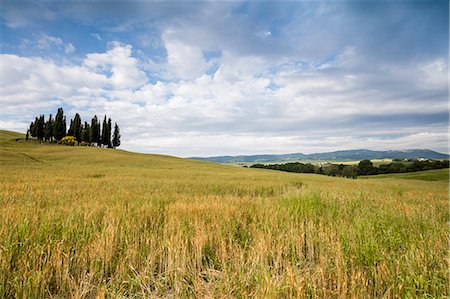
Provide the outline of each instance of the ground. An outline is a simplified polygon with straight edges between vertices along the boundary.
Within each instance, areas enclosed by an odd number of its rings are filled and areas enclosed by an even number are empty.
[[[448,177],[433,181],[418,180],[394,175],[383,179],[348,179],[309,174],[299,174],[235,167],[158,155],[145,155],[118,150],[41,144],[34,142],[25,142],[22,134],[0,131],[0,297],[146,297],[338,297],[444,297],[449,295],[448,258]]]

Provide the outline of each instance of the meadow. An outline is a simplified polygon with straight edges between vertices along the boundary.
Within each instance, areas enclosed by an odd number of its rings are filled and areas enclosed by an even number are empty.
[[[361,178],[385,179],[405,179],[414,180],[437,181],[444,181],[449,182],[449,169],[434,169],[436,170],[431,170],[415,172],[405,173],[388,174],[384,174],[372,176],[362,176]]]
[[[138,154],[119,150],[42,144],[25,142],[21,134],[0,130],[0,298],[24,298],[209,297],[213,298],[354,297],[445,297],[449,295],[448,176],[441,180],[429,181],[412,178],[349,179],[310,174],[300,174],[236,167],[164,156]]]

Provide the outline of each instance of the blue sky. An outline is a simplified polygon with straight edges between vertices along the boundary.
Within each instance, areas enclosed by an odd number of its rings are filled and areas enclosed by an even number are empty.
[[[0,128],[24,132],[36,115],[54,113],[61,105],[69,118],[79,111],[83,120],[89,120],[94,114],[110,116],[119,123],[122,133],[122,148],[134,151],[185,156],[302,152],[307,153],[359,148],[378,149],[428,148],[448,153],[448,83],[449,1],[250,1],[196,2],[180,1],[58,1],[54,2],[24,1],[2,1],[0,82],[1,86]]]

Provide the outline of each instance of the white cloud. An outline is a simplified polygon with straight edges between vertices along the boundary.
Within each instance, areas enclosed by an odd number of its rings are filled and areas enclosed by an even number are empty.
[[[427,117],[442,116],[448,102],[441,96],[430,100],[430,95],[443,92],[442,81],[446,67],[440,60],[412,65],[405,69],[382,65],[368,69],[357,67],[345,57],[358,55],[356,49],[348,48],[326,67],[306,63],[275,64],[260,56],[241,56],[226,51],[214,62],[220,65],[214,73],[206,74],[209,65],[203,58],[201,49],[184,44],[169,51],[168,64],[161,67],[161,72],[173,72],[179,67],[177,74],[184,80],[149,82],[146,74],[140,67],[141,61],[135,57],[132,47],[115,42],[104,53],[90,53],[78,64],[59,64],[52,60],[2,54],[0,68],[2,99],[1,124],[3,128],[24,130],[35,115],[48,111],[54,112],[62,103],[68,107],[66,113],[70,118],[76,110],[86,120],[95,114],[111,116],[121,127],[124,149],[165,153],[184,156],[203,155],[303,152],[322,151],[353,148],[400,149],[412,147],[426,147],[443,150],[447,147],[447,127],[444,121],[418,123],[410,119],[420,115]],[[177,45],[178,41],[165,39],[166,45]],[[420,82],[432,82],[424,85]]]
[[[66,54],[70,54],[76,51],[75,45],[74,47],[73,44],[69,43],[64,46],[64,50]]]
[[[76,51],[76,47],[71,43],[65,41],[59,37],[52,36],[45,33],[36,33],[30,38],[23,38],[20,42],[18,46],[21,50],[26,51],[34,51],[38,50],[39,52],[46,53],[46,56],[54,56],[62,53],[66,54],[71,54]]]
[[[58,47],[63,46],[64,44],[63,40],[61,38],[47,35],[48,34],[42,34],[37,41],[37,47],[44,50],[55,46]]]
[[[72,43],[68,43],[64,42],[61,38],[44,34],[40,34],[36,36],[36,47],[41,50],[48,50],[59,49],[63,50],[65,54],[70,54],[76,51],[75,47]],[[25,46],[31,44],[29,40],[24,40],[21,44]]]
[[[204,60],[203,56],[202,49],[196,46],[184,43],[176,38],[173,30],[167,30],[163,35],[163,41],[166,47],[168,64],[172,72],[178,77],[184,79],[191,79],[200,76],[209,68],[209,64]]]
[[[84,61],[84,65],[94,72],[101,73],[110,73],[109,78],[113,87],[118,89],[137,88],[145,84],[147,80],[145,73],[139,69],[137,59],[131,56],[132,50],[130,45],[123,46],[118,43],[112,43],[112,48],[105,53],[96,53],[88,54]]]

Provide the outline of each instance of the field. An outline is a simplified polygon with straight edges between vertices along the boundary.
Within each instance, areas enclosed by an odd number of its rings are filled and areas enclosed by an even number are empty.
[[[449,169],[436,169],[438,170],[433,170],[414,172],[406,173],[390,174],[386,174],[371,176],[365,176],[360,178],[383,179],[404,179],[413,180],[436,181],[440,181],[449,182]]]
[[[448,256],[448,180],[434,181],[403,179],[347,179],[308,174],[297,174],[235,167],[158,155],[137,154],[119,150],[39,144],[23,141],[23,135],[0,130],[0,297],[34,298],[45,297],[71,298],[136,297],[253,297],[258,298],[291,297],[444,297],[449,295]]]

